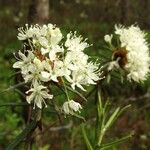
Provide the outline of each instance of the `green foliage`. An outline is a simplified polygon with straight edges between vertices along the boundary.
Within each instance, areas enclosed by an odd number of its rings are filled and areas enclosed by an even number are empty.
[[[88,138],[87,132],[85,130],[85,125],[81,125],[82,132],[83,136],[84,139],[88,150],[95,150],[93,149],[100,150],[112,149],[114,148],[119,144],[124,142],[133,136],[132,135],[132,134],[127,135],[122,138],[115,140],[112,141],[112,142],[104,144],[102,144],[104,137],[108,130],[114,123],[119,116],[128,108],[131,106],[129,105],[122,108],[119,107],[115,109],[113,113],[111,114],[108,113],[111,111],[109,106],[109,102],[107,101],[104,103],[100,95],[100,92],[98,88],[97,95],[97,119],[95,127],[95,144],[92,146]],[[92,128],[91,126],[92,130],[94,130],[93,126]],[[87,126],[87,123],[86,124]]]

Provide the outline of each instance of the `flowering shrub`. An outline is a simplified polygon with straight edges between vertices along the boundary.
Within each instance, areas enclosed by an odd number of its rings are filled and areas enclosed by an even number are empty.
[[[23,49],[14,54],[17,61],[13,64],[13,68],[19,69],[25,84],[29,89],[25,92],[28,105],[33,105],[33,110],[36,114],[30,118],[30,123],[9,147],[9,148],[18,146],[21,141],[32,133],[41,119],[41,110],[47,107],[49,101],[52,101],[55,97],[55,93],[52,92],[51,88],[55,85],[60,88],[66,96],[66,100],[62,104],[60,110],[56,104],[54,104],[55,110],[64,115],[73,115],[85,120],[78,114],[82,108],[81,104],[70,96],[68,90],[74,92],[84,99],[87,99],[79,92],[82,91],[86,92],[86,86],[95,85],[94,89],[96,94],[95,98],[97,113],[96,117],[95,136],[94,143],[91,144],[86,131],[86,126],[88,122],[82,124],[81,128],[88,150],[111,148],[115,145],[125,141],[132,136],[132,134],[105,144],[103,144],[103,138],[108,130],[121,113],[127,109],[130,105],[123,107],[124,108],[118,107],[110,113],[108,101],[104,102],[101,96],[101,89],[103,85],[102,82],[109,77],[111,72],[115,69],[117,70],[121,69],[125,72],[129,81],[141,82],[147,79],[148,75],[149,75],[150,59],[148,43],[146,39],[146,33],[142,31],[138,26],[133,25],[129,27],[125,27],[121,25],[116,25],[114,34],[105,35],[104,39],[109,50],[111,50],[111,58],[102,67],[98,61],[93,62],[88,55],[84,52],[86,48],[90,47],[91,45],[87,43],[87,39],[85,39],[81,36],[78,36],[76,32],[71,32],[66,35],[63,35],[60,29],[53,24],[43,25],[44,26],[34,25],[26,25],[25,28],[19,28],[18,39],[23,42]]]

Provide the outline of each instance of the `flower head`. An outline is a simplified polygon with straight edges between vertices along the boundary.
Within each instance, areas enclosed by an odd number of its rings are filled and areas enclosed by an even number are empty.
[[[27,83],[32,87],[25,93],[30,94],[26,97],[29,104],[32,100],[39,108],[42,108],[42,102],[45,102],[44,99],[50,98],[51,100],[52,96],[48,94],[47,90],[52,83],[61,85],[66,83],[65,82],[69,85],[74,89],[77,87],[84,91],[85,91],[84,86],[94,84],[100,79],[99,74],[99,64],[90,61],[89,56],[83,51],[90,46],[87,42],[87,39],[84,40],[82,36],[77,36],[75,31],[73,34],[72,32],[68,33],[66,37],[63,36],[61,30],[57,27],[55,25],[51,24],[41,26],[37,25],[26,25],[25,29],[23,28],[19,28],[18,39],[24,42],[27,46],[29,50],[25,50],[26,55],[18,51],[19,59],[12,67],[21,69],[22,76],[26,83]],[[64,105],[65,108],[72,112],[77,111],[81,108],[80,104],[72,100],[67,103],[67,101]],[[60,82],[65,81],[62,83]]]
[[[129,81],[133,80],[137,82],[144,81],[147,77],[149,73],[150,62],[150,58],[148,44],[146,40],[146,34],[137,26],[133,25],[129,27],[126,28],[126,27],[119,25],[118,27],[116,24],[115,29],[115,34],[119,36],[120,46],[116,48],[116,49],[114,52],[115,59],[119,58],[118,64],[126,70],[128,74],[127,77]]]
[[[72,100],[68,101],[64,103],[62,109],[63,107],[63,112],[64,110],[65,114],[75,114],[73,113],[79,111],[80,113],[80,109],[82,109],[81,105],[79,103]]]

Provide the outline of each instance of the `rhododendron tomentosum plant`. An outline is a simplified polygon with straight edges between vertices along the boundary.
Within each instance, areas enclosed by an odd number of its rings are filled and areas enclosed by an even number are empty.
[[[100,79],[99,74],[100,76],[99,64],[95,62],[89,61],[89,56],[83,51],[90,46],[81,36],[77,36],[76,32],[72,32],[68,33],[66,37],[62,35],[62,33],[60,29],[54,25],[49,24],[41,26],[37,25],[29,26],[27,24],[25,28],[19,28],[18,39],[22,41],[24,45],[24,49],[19,51],[15,55],[18,61],[14,63],[13,67],[21,70],[22,78],[23,76],[24,81],[30,85],[30,89],[26,92],[27,96],[26,98],[28,103],[33,102],[36,107],[42,108],[42,103],[46,104],[45,99],[53,99],[53,93],[50,92],[49,88],[52,82],[59,85],[65,84],[70,85],[73,90],[77,88],[85,91],[85,86],[89,85],[94,84]],[[78,111],[82,108],[79,103],[75,102],[72,99],[71,102],[68,95],[67,97],[69,102],[65,102],[63,108],[65,113],[69,114]]]
[[[25,28],[19,28],[18,39],[23,42],[23,49],[15,53],[15,57],[17,60],[13,65],[21,74],[23,82],[26,84],[27,90],[25,91],[27,103],[24,105],[32,104],[34,109],[32,114],[30,107],[28,111],[29,123],[23,131],[9,147],[14,149],[26,138],[30,138],[34,130],[41,124],[42,108],[47,107],[50,101],[54,109],[59,118],[61,121],[60,114],[72,115],[84,120],[87,123],[82,123],[81,127],[84,139],[88,149],[92,150],[99,149],[111,149],[115,148],[114,146],[128,139],[132,136],[132,133],[124,137],[113,141],[107,144],[103,144],[104,137],[114,122],[130,105],[123,107],[118,107],[115,109],[110,110],[110,104],[109,100],[103,101],[103,98],[107,98],[103,86],[106,82],[103,83],[103,79],[108,75],[109,78],[112,70],[117,69],[122,72],[126,72],[128,81],[132,81],[140,82],[145,80],[149,74],[150,60],[149,50],[145,32],[144,32],[137,26],[133,25],[129,27],[119,26],[116,25],[114,34],[105,35],[104,39],[107,44],[106,49],[112,50],[111,55],[107,61],[109,63],[104,63],[102,68],[98,61],[93,62],[88,55],[83,51],[90,46],[82,36],[78,36],[76,32],[70,32],[66,35],[63,35],[60,29],[53,24],[43,25],[44,26],[36,25],[26,25]],[[70,92],[74,92],[83,99],[89,98],[92,93],[94,95],[95,100],[93,104],[97,106],[92,108],[97,109],[96,113],[96,117],[95,125],[90,123],[92,131],[95,131],[94,143],[90,141],[86,132],[86,125],[89,121],[87,121],[81,116],[77,114],[82,108],[80,101],[74,101],[74,95],[70,95]],[[98,83],[87,95],[86,98],[79,91],[86,91],[86,86],[90,85],[94,85]],[[65,94],[66,97],[56,101],[56,96],[63,96],[60,94]],[[54,95],[58,89],[58,95]],[[88,129],[89,131],[89,126],[87,125]],[[93,119],[91,119],[93,123]]]
[[[104,39],[108,44],[113,51],[113,55],[112,59],[113,59],[111,63],[109,64],[108,69],[109,71],[113,69],[114,68],[118,68],[120,67],[127,71],[127,78],[129,81],[133,81],[131,80],[138,82],[146,80],[147,77],[150,71],[149,69],[150,65],[150,60],[149,49],[148,44],[146,40],[146,33],[142,31],[141,30],[138,26],[133,25],[129,27],[125,27],[120,25],[116,25],[114,35],[105,35]]]

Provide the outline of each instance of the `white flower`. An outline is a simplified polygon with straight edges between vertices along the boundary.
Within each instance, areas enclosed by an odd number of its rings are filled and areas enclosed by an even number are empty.
[[[90,62],[87,64],[86,70],[86,74],[85,72],[86,76],[86,79],[87,85],[94,84],[96,84],[96,81],[100,80],[100,74],[101,76],[100,69],[98,69],[99,64],[94,63]]]
[[[122,26],[115,26],[115,33],[120,36],[119,37],[121,43],[121,47],[125,47],[125,48],[127,51],[127,62],[125,66],[125,68],[128,72],[128,80],[133,80],[137,82],[138,82],[142,81],[146,79],[150,70],[149,71],[150,64],[150,60],[148,44],[145,37],[146,36],[145,32],[141,31],[139,27],[133,25],[127,28],[126,28]]]
[[[105,35],[104,38],[105,42],[110,43],[110,45],[113,37],[112,33],[111,35]]]
[[[43,81],[50,81],[51,80],[55,82],[58,82],[57,78],[64,75],[62,68],[63,64],[63,62],[58,60],[56,61],[55,61],[52,63],[51,64],[47,61],[44,62],[44,69],[46,69],[41,72],[41,76]]]
[[[44,26],[38,26],[39,28],[39,35],[40,35],[44,37],[47,35],[47,25],[42,25]]]
[[[89,45],[86,41],[86,38],[83,42],[83,38],[80,36],[77,37],[76,35],[76,31],[73,35],[73,33],[68,33],[67,35],[67,39],[65,43],[65,46],[69,49],[67,50],[74,51],[82,51],[86,48],[90,46]]]
[[[28,27],[30,26],[27,24],[26,25],[25,29],[22,27],[18,29],[19,32],[17,37],[18,37],[19,40],[25,40],[31,38],[33,38],[33,36],[36,36],[34,35],[39,34],[39,26],[37,25]]]
[[[33,26],[32,25],[30,26],[27,24],[26,23],[25,29],[22,27],[18,29],[19,31],[18,36],[17,36],[19,40],[25,40],[30,38],[30,40],[31,38],[30,43],[31,41],[34,46],[34,47],[43,48],[48,50],[48,52],[52,49],[54,49],[51,47],[56,47],[57,44],[57,48],[56,49],[58,53],[58,45],[60,41],[61,41],[63,37],[61,32],[60,29],[55,26],[51,24],[40,26],[37,24]]]
[[[86,77],[84,73],[81,71],[72,71],[71,77],[67,76],[66,78],[68,82],[70,82],[72,88],[75,90],[75,86],[76,86],[81,89],[81,90],[86,91],[83,87],[82,85],[86,85],[85,78]]]
[[[81,52],[79,53],[82,54],[77,56],[75,52],[74,53],[70,52],[69,55],[66,56],[65,63],[69,62],[68,63],[68,67],[71,71],[71,74],[69,76],[65,76],[67,80],[71,85],[71,86],[75,91],[75,86],[76,86],[82,90],[85,91],[84,87],[81,85],[89,85],[93,84],[100,79],[99,74],[98,65],[91,62],[88,62],[88,56]]]
[[[55,26],[51,24],[46,25],[48,26],[44,25],[45,26],[41,27],[40,32],[41,30],[41,36],[40,36],[36,39],[39,40],[40,43],[43,47],[48,48],[58,45],[60,41],[61,41],[63,37],[61,32],[60,29]],[[42,34],[42,32],[44,29],[44,34]]]
[[[51,24],[48,24],[48,36],[50,37],[50,41],[51,45],[56,45],[62,40],[62,36],[63,37],[61,32],[59,28],[56,27]]]
[[[49,52],[49,57],[51,61],[54,61],[56,58],[58,53],[61,53],[59,52],[63,53],[64,51],[63,47],[58,46],[60,45],[54,45],[56,46],[52,46],[50,51]]]
[[[75,114],[73,113],[78,111],[80,112],[80,109],[82,109],[82,107],[79,103],[72,100],[68,101],[64,103],[62,108],[66,115],[67,114]]]
[[[27,74],[23,75],[24,79],[26,83],[31,81],[33,85],[34,84],[36,83],[34,82],[38,82],[44,80],[41,74],[41,73],[44,69],[44,61],[41,62],[37,57],[35,57],[32,64],[30,64],[30,69],[29,69]]]
[[[48,94],[47,89],[47,88],[41,85],[39,85],[36,81],[35,84],[33,86],[33,88],[32,88],[26,92],[26,94],[30,94],[26,97],[26,99],[29,104],[33,101],[34,103],[34,107],[35,109],[35,105],[41,109],[42,109],[42,103],[44,103],[46,107],[45,99],[52,99],[53,97],[53,95]]]
[[[28,51],[28,53],[26,57],[25,54],[24,54],[20,51],[18,52],[19,58],[19,60],[13,64],[13,68],[20,68],[21,69],[21,73],[24,74],[28,73],[31,68],[30,69],[31,65],[31,64],[35,56],[34,55],[31,51]]]
[[[49,46],[49,42],[47,38],[42,36],[41,36],[39,37],[38,37],[36,42],[38,43],[39,41],[39,44],[43,47],[41,48],[45,47],[43,48],[48,48]]]
[[[87,55],[82,52],[70,51],[72,52],[67,52],[66,56],[64,60],[64,63],[67,64],[68,64],[68,68],[71,70],[76,70],[80,68],[81,70],[81,68],[85,68],[87,64],[88,60],[88,55]]]
[[[62,54],[64,52],[64,48],[59,46],[60,45],[55,45],[47,48],[43,48],[42,46],[41,51],[42,55],[44,55],[48,53],[49,53],[49,57],[51,61],[54,61],[56,59],[57,55],[57,54],[61,52]]]

